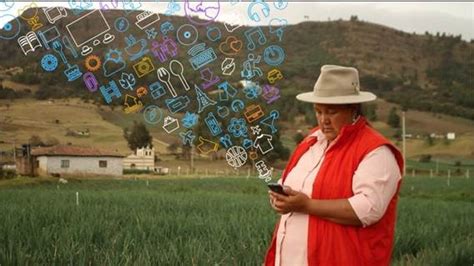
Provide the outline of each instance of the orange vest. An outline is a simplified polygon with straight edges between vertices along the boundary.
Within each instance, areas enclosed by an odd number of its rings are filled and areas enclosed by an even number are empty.
[[[385,213],[379,221],[367,227],[351,226],[338,224],[309,214],[308,235],[308,265],[389,265],[392,251],[396,216],[396,207],[400,182],[397,191],[391,200]],[[353,176],[359,164],[366,155],[375,149],[386,144],[394,154],[401,173],[403,168],[403,157],[396,147],[371,127],[363,116],[354,124],[343,127],[333,146],[328,149],[324,160],[313,185],[312,199],[334,199],[349,198],[354,195],[352,191],[352,182]],[[311,137],[307,137],[298,145],[282,175],[282,182],[297,163],[300,158],[317,140]],[[276,237],[279,222],[277,223],[270,246],[266,256],[265,265],[275,265]],[[311,131],[316,131],[318,127]]]

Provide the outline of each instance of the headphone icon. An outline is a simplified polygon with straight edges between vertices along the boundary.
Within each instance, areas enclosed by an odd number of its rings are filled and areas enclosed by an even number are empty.
[[[260,10],[264,17],[268,17],[270,14],[270,9],[269,5],[262,0],[255,0],[249,5],[248,10],[248,15],[250,19],[256,22],[260,22],[261,21],[261,17],[260,16],[257,12],[253,11],[254,7],[258,5],[262,7],[261,8]]]

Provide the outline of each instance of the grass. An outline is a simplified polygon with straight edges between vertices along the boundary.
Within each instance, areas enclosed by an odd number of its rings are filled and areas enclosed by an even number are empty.
[[[150,265],[258,265],[262,260],[277,216],[269,208],[265,185],[257,179],[233,178],[186,179],[169,179],[149,180],[148,186],[146,180],[72,180],[67,184],[59,184],[53,179],[25,179],[0,181],[0,232],[0,265],[22,264],[82,264],[110,265],[125,264]],[[393,259],[394,265],[470,265],[474,260],[473,241],[474,211],[472,204],[474,200],[474,185],[470,179],[452,178],[450,187],[446,186],[445,178],[405,178],[401,193]],[[75,196],[76,190],[80,196],[80,204],[76,207]]]

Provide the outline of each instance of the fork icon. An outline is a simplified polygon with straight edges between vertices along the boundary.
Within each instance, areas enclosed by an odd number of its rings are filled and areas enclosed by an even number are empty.
[[[171,76],[169,72],[166,68],[162,67],[157,70],[158,79],[163,82],[173,97],[176,97],[177,95],[177,94],[173,86],[170,81],[170,78]]]

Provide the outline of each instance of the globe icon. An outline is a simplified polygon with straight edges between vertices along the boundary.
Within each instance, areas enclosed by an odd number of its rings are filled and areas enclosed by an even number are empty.
[[[226,153],[226,159],[229,165],[233,167],[234,168],[238,168],[242,166],[246,163],[248,156],[247,158],[247,153],[245,149],[243,147],[239,146],[234,146],[230,148],[229,148]]]

